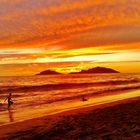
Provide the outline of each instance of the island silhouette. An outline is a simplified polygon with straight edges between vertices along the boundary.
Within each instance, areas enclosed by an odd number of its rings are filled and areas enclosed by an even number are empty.
[[[35,75],[54,75],[63,74],[52,70],[46,70],[44,71],[43,71]]]
[[[67,74],[87,74],[102,73],[120,73],[120,72],[110,68],[102,67],[94,67],[96,68],[92,68],[87,70],[82,70],[79,72],[73,72]],[[35,75],[59,75],[64,73],[60,73],[52,70],[47,70],[43,71]]]

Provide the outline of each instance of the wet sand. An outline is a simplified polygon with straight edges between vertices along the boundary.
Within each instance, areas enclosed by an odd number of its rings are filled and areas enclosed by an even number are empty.
[[[88,107],[92,106],[97,107],[97,106],[122,100],[132,98],[138,97],[140,96],[139,91],[140,93],[140,90],[126,90],[128,91],[114,92],[109,92],[105,94],[103,94],[99,96],[86,96],[84,97],[88,100],[84,101],[82,101],[82,96],[76,99],[64,101],[53,103],[40,105],[38,106],[29,106],[28,108],[24,108],[17,110],[15,110],[16,105],[11,106],[11,110],[6,110],[2,112],[0,112],[0,126],[5,124],[14,123],[21,121],[45,116],[52,115],[66,111],[81,108]]]
[[[55,113],[45,116],[23,121],[17,122],[0,126],[0,139],[27,139],[60,140],[120,140],[118,139],[125,140],[140,140],[140,97],[139,97],[134,97],[117,101],[113,101],[113,102],[95,105],[90,105],[82,106],[82,108],[73,109]]]

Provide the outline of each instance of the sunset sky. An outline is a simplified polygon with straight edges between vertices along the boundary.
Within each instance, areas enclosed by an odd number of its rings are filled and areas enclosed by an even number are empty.
[[[5,0],[0,0],[0,76],[19,75],[29,75],[37,73],[43,70],[50,69],[65,73],[73,71],[78,71],[98,66],[103,66],[113,68],[124,73],[132,73],[140,72],[140,0],[64,0],[11,0],[13,1]]]

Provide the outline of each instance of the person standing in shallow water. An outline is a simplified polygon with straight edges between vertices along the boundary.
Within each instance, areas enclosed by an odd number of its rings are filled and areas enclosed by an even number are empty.
[[[12,98],[12,96],[11,98],[12,94],[10,92],[9,95],[6,99],[8,102],[8,110],[13,103]]]

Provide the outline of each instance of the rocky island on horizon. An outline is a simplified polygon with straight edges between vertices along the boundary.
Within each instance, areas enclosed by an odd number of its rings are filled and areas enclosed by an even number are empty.
[[[120,73],[120,72],[110,68],[100,67],[94,67],[96,68],[92,68],[87,70],[83,70],[79,72],[73,72],[69,74],[86,74],[91,73],[89,74],[93,73],[91,74],[98,73]]]
[[[87,70],[81,70],[80,72],[76,72],[68,73],[69,74],[87,74],[102,73],[120,73],[120,72],[110,68],[100,67],[94,67],[96,68],[92,68]],[[60,73],[53,70],[47,70],[43,71],[35,75],[59,75],[64,73]]]
[[[52,70],[46,70],[44,71],[43,71],[35,75],[57,75],[55,74],[59,75],[57,74],[63,74]]]

